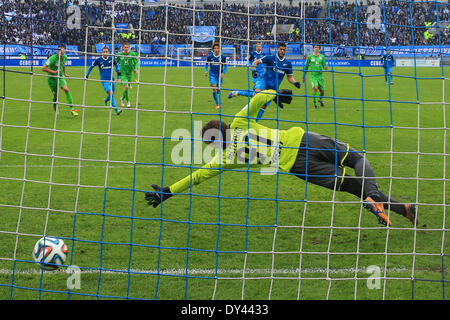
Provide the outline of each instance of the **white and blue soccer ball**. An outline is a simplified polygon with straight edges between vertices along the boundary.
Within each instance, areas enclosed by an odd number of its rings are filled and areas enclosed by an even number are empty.
[[[36,262],[42,263],[45,270],[55,270],[59,268],[65,261],[67,256],[68,250],[67,246],[62,239],[57,238],[53,237],[43,237],[36,242],[33,251],[33,257]]]

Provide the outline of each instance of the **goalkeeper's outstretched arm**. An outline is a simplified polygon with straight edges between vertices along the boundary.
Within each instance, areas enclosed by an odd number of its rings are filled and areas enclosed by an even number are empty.
[[[167,187],[162,188],[156,184],[152,184],[153,191],[145,192],[145,198],[149,205],[156,207],[162,202],[176,194],[181,193],[188,189],[192,186],[200,184],[200,183],[218,175],[222,169],[231,168],[236,168],[242,166],[248,166],[247,163],[240,164],[227,162],[225,149],[227,144],[230,140],[230,135],[228,131],[229,127],[228,125],[217,120],[211,120],[204,128],[211,122],[216,121],[217,124],[214,129],[220,129],[222,136],[223,147],[218,151],[215,156],[210,162],[199,169],[194,171],[189,175]],[[292,90],[280,90],[278,96],[274,90],[265,90],[254,96],[251,100],[248,106],[244,107],[241,111],[236,114],[236,126],[246,129],[250,121],[254,121],[258,111],[263,105],[277,97],[279,106],[285,103],[289,104],[292,99]],[[205,136],[201,136],[205,143],[211,142],[211,139],[205,140]],[[215,146],[220,148],[220,144]]]

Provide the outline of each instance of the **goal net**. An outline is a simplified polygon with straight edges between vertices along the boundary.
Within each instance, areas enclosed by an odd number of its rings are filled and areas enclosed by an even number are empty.
[[[198,300],[397,299],[449,299],[450,162],[449,57],[449,4],[444,1],[369,1],[127,0],[101,1],[88,0],[1,0],[0,99],[0,299],[194,299]],[[201,128],[211,120],[220,120],[230,125],[239,111],[250,109],[250,96],[232,95],[236,90],[254,94],[250,57],[259,43],[263,55],[275,61],[280,41],[286,44],[285,58],[292,66],[277,89],[292,89],[292,102],[279,109],[276,102],[269,103],[258,123],[244,115],[245,125],[284,130],[299,127],[305,130],[304,139],[311,131],[331,138],[332,149],[305,148],[299,139],[287,170],[271,166],[267,172],[248,163],[239,167],[204,168],[201,178],[197,172],[215,156],[213,147],[202,144]],[[376,215],[366,208],[367,199],[339,190],[338,183],[357,175],[358,168],[343,167],[346,162],[319,158],[317,163],[333,165],[334,173],[294,174],[291,169],[299,153],[336,154],[340,140],[372,165],[378,187],[390,200],[379,202],[392,225],[379,224]],[[34,245],[43,236],[60,238],[68,247],[67,257],[58,269],[50,272],[31,256]],[[328,68],[317,78],[304,65],[314,57],[315,45],[320,45],[320,53]],[[146,194],[154,191],[152,185],[172,188],[173,195],[154,209],[146,200],[161,197],[164,193]],[[211,63],[205,73],[205,57],[217,42],[227,60]],[[68,61],[57,55],[54,77],[44,68],[63,43]],[[406,205],[416,208],[416,225],[393,209]],[[334,188],[326,188],[313,183],[319,177],[335,183]],[[383,67],[385,54],[395,58],[391,69]],[[117,75],[114,65],[102,64],[112,56],[122,71]],[[267,62],[265,72],[285,72]],[[293,148],[278,145],[281,158]],[[256,149],[248,140],[248,157]],[[110,78],[100,78],[107,68]]]

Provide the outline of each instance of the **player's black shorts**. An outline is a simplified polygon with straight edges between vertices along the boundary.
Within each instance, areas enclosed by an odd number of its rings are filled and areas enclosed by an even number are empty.
[[[309,132],[304,135],[294,164],[290,171],[298,177],[309,182],[331,189],[339,190],[345,175],[345,162],[349,154],[349,150],[356,151],[347,144],[326,136],[311,132]]]

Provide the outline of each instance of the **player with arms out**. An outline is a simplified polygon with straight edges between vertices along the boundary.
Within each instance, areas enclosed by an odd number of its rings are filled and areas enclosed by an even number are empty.
[[[119,109],[115,100],[114,94],[115,90],[115,80],[113,72],[113,67],[114,67],[119,78],[121,74],[119,65],[115,59],[109,54],[109,50],[106,46],[102,48],[102,56],[96,59],[92,64],[88,70],[86,75],[86,79],[88,79],[90,74],[94,67],[98,67],[100,73],[100,77],[102,85],[107,95],[104,101],[105,107],[110,102],[115,111],[118,116],[123,111]]]
[[[325,84],[323,75],[322,70],[328,70],[325,59],[324,55],[320,53],[321,45],[314,45],[312,54],[308,55],[304,70],[303,82],[305,82],[306,74],[307,71],[310,70],[310,79],[313,90],[313,96],[314,108],[318,109],[317,108],[317,101],[323,108],[324,104],[322,100],[325,92]]]
[[[66,50],[66,46],[62,44],[58,47],[58,51],[54,54],[49,57],[43,66],[42,71],[49,74],[47,80],[50,88],[53,95],[53,105],[55,112],[57,109],[58,87],[62,89],[65,93],[67,102],[71,110],[71,114],[74,116],[78,116],[78,112],[73,106],[73,98],[69,89],[67,85],[66,77],[69,77],[66,72],[65,65],[67,61],[67,55],[65,55]]]
[[[258,42],[255,46],[255,51],[252,52],[249,57],[249,64],[252,74],[252,82],[253,90],[238,90],[230,92],[228,96],[229,100],[233,97],[239,96],[243,96],[252,97],[254,94],[255,86],[259,78],[263,76],[265,72],[265,67],[264,63],[260,63],[257,67],[253,67],[253,62],[256,60],[261,59],[266,55],[262,51],[262,44]]]
[[[124,107],[124,101],[127,100],[127,107],[131,107],[131,104],[129,95],[129,91],[132,81],[133,73],[138,74],[138,62],[137,53],[133,51],[130,51],[130,43],[124,42],[122,48],[122,52],[118,52],[117,59],[119,61],[120,67],[121,76],[120,77],[122,85],[124,89],[121,99],[120,97],[121,106]]]
[[[277,55],[267,55],[260,59],[255,60],[252,65],[256,67],[260,64],[265,64],[266,70],[262,77],[258,78],[253,95],[255,95],[262,91],[270,89],[277,91],[285,76],[286,75],[289,82],[299,89],[301,84],[295,80],[293,74],[292,63],[285,57],[286,51],[286,44],[280,42],[277,47]],[[267,105],[263,104],[257,114],[256,121],[259,121],[262,117]],[[269,99],[268,104],[271,103]]]
[[[226,58],[220,51],[220,45],[217,43],[213,43],[212,50],[207,57],[205,67],[205,77],[208,77],[208,69],[209,67],[209,80],[210,84],[213,89],[213,97],[216,104],[216,109],[220,109],[220,101],[219,97],[220,91],[219,87],[222,83],[226,72],[228,67],[227,63]]]
[[[263,167],[269,167],[274,173],[279,170],[290,173],[299,178],[315,184],[332,190],[349,192],[364,201],[364,206],[374,214],[380,223],[387,225],[392,225],[384,209],[389,207],[395,212],[409,219],[412,223],[416,223],[416,211],[413,204],[403,204],[385,195],[378,187],[375,174],[368,160],[362,155],[347,144],[323,135],[306,131],[300,127],[292,127],[287,130],[278,130],[262,126],[255,121],[255,116],[262,106],[275,99],[277,104],[290,103],[292,99],[292,90],[281,89],[278,94],[273,90],[266,90],[254,96],[250,101],[235,117],[230,126],[221,120],[211,120],[202,129],[202,140],[219,150],[210,162],[184,178],[168,186],[162,188],[155,184],[151,185],[154,191],[145,192],[145,198],[149,205],[156,207],[162,202],[195,186],[219,174],[224,173],[234,168]],[[355,177],[346,173],[346,167],[354,168]]]
[[[388,84],[392,85],[393,84],[392,79],[393,67],[395,66],[395,62],[394,58],[391,53],[391,51],[392,50],[388,49],[386,54],[381,58],[381,61],[383,66],[385,78],[385,82]]]

